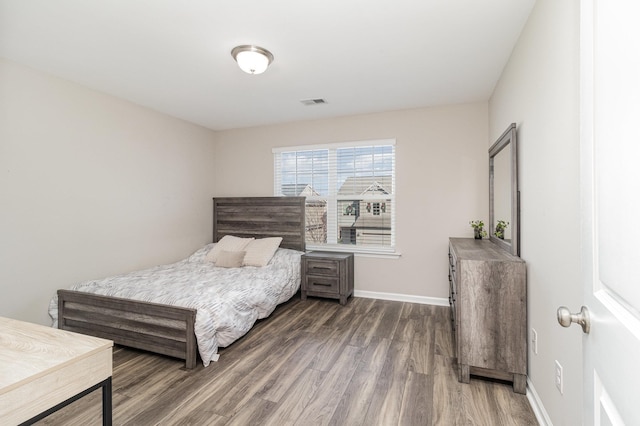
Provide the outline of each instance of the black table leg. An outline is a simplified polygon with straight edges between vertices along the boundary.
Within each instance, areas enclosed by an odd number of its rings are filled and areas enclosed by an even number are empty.
[[[103,381],[68,399],[20,424],[19,426],[24,426],[31,425],[40,420],[92,392],[102,387],[103,419],[103,426],[112,426],[112,378],[111,376]]]
[[[110,377],[103,382],[102,391],[102,406],[103,426],[112,426],[112,377]]]

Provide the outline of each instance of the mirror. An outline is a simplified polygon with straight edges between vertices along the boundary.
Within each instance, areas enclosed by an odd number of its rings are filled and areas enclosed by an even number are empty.
[[[519,256],[520,251],[519,242],[519,203],[517,159],[516,124],[512,123],[508,128],[489,149],[489,179],[490,197],[489,202],[490,206],[488,231],[490,240],[514,255]]]

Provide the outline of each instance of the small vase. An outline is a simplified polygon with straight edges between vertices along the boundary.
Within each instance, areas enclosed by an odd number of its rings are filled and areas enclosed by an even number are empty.
[[[474,229],[474,238],[477,240],[481,240],[482,238],[481,230],[477,229]]]

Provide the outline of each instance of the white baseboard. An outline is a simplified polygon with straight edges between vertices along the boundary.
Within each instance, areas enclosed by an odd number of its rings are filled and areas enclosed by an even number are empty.
[[[447,298],[438,298],[421,296],[401,294],[355,290],[354,291],[354,297],[370,298],[386,300],[406,302],[442,306],[449,306],[449,302]]]
[[[527,397],[538,422],[542,426],[553,426],[551,420],[548,415],[532,383],[528,377],[527,380]]]

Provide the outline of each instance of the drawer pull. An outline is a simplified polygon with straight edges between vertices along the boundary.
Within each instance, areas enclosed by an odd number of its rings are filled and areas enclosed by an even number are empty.
[[[315,266],[311,269],[329,270],[333,269],[331,267]]]
[[[313,282],[313,285],[317,285],[329,287],[333,284],[325,283],[317,282]]]

